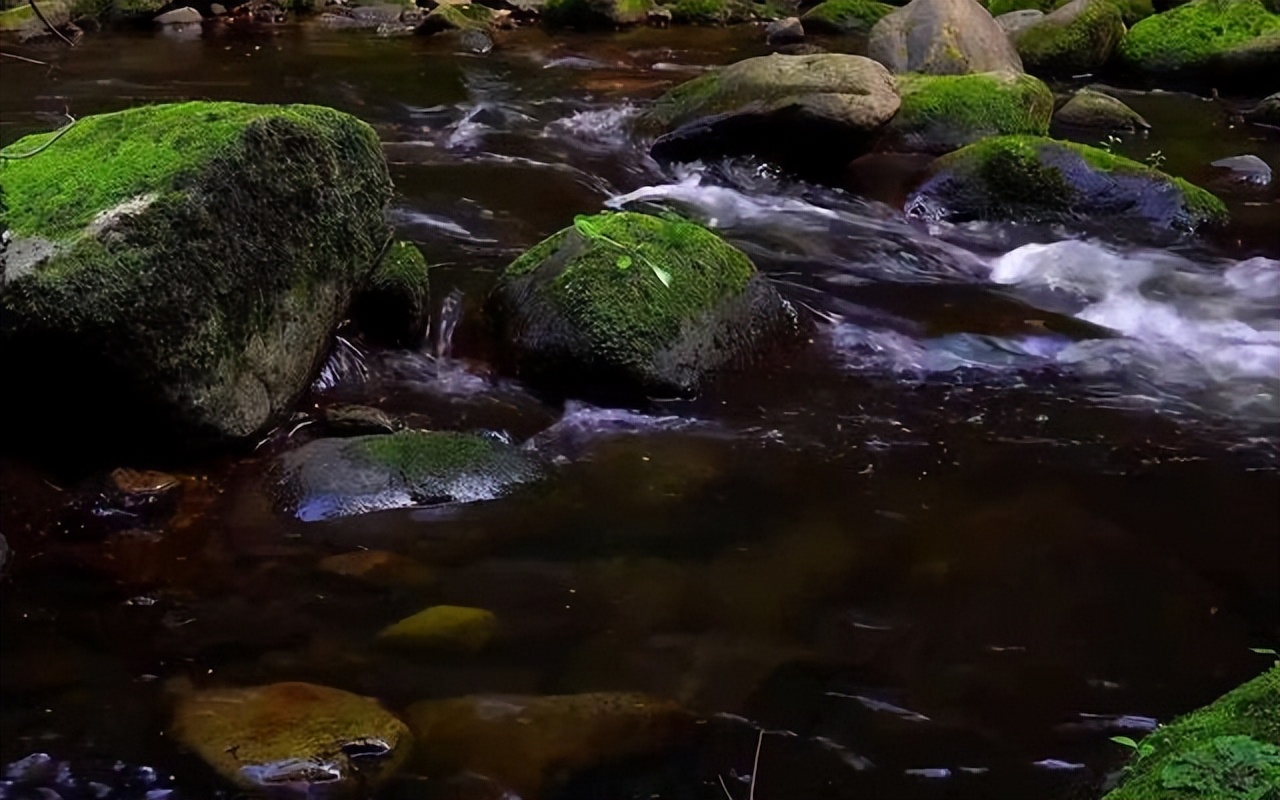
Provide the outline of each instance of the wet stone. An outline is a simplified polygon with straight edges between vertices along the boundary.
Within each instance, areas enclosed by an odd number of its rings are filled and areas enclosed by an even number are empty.
[[[421,587],[435,582],[435,574],[431,569],[413,559],[384,550],[360,550],[331,556],[321,560],[317,566],[320,571],[359,580],[372,585],[390,587]]]
[[[334,436],[349,436],[388,433],[392,433],[405,428],[404,423],[392,417],[382,410],[373,407],[351,404],[338,404],[321,409],[321,415],[326,431]]]
[[[378,634],[378,640],[384,644],[405,648],[442,650],[475,653],[481,650],[493,638],[498,626],[497,618],[492,612],[484,609],[442,605],[428,608],[387,627]]]

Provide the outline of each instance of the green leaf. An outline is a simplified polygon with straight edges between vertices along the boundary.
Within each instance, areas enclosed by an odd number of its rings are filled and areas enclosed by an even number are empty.
[[[672,280],[672,276],[665,270],[650,262],[649,265],[651,269],[662,284],[666,287],[670,287]]]
[[[632,258],[628,255],[619,255],[616,261],[616,265],[619,270],[624,270],[628,269],[632,266],[633,262]]]
[[[1109,740],[1116,743],[1137,751],[1138,745],[1134,739],[1126,736],[1111,736]]]
[[[1267,655],[1276,656],[1280,655],[1275,649],[1269,648],[1249,648],[1250,651],[1259,654]]]
[[[591,239],[595,239],[601,237],[603,232],[595,221],[590,217],[586,215],[577,215],[574,219],[574,227],[576,231],[586,238]]]

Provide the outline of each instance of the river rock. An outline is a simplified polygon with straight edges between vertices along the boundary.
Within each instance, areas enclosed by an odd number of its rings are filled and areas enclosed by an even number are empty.
[[[317,567],[320,571],[361,581],[374,586],[397,588],[418,588],[434,584],[437,576],[430,568],[411,558],[383,550],[358,550],[325,557],[318,562]]]
[[[154,22],[161,25],[199,24],[204,19],[198,10],[190,7],[181,7],[163,13],[155,17]]]
[[[1147,129],[1151,127],[1144,118],[1120,100],[1102,92],[1085,88],[1077,92],[1054,114],[1053,121],[1058,124],[1076,128],[1087,128],[1103,130],[1124,130]]]
[[[372,699],[329,687],[299,682],[287,682],[247,688],[212,689],[192,692],[177,702],[172,729],[181,743],[196,753],[224,779],[244,790],[307,797],[328,797],[372,791],[396,771],[412,750],[412,736],[407,726]]]
[[[989,12],[999,20],[1001,16],[1007,16],[1028,10],[1034,10],[1046,14],[1068,4],[1072,0],[991,0],[987,5]],[[1110,0],[1120,11],[1124,24],[1130,25],[1156,12],[1151,0]]]
[[[1000,71],[1023,71],[1021,60],[1005,33],[986,10],[974,0],[913,0],[909,4],[884,17],[872,28],[867,54],[896,73],[915,72],[934,74],[958,74]]]
[[[10,35],[24,42],[53,35],[45,24],[35,13],[30,5],[24,2],[14,7],[0,12],[0,34]],[[50,24],[59,28],[70,22],[72,18],[72,4],[66,0],[45,0],[39,3],[40,9]]]
[[[475,773],[491,779],[527,800],[546,796],[566,778],[587,769],[630,757],[656,754],[688,741],[695,732],[696,718],[674,702],[642,694],[592,693],[554,696],[480,695],[420,702],[409,707],[405,716],[422,745],[417,752],[427,777],[445,779],[463,772]]]
[[[5,255],[0,303],[0,346],[7,375],[40,374],[8,408],[28,423],[48,419],[83,445],[104,440],[128,446],[140,439],[162,448],[248,442],[286,415],[327,354],[331,335],[390,233],[383,216],[392,189],[377,137],[369,125],[328,108],[195,102],[143,107],[81,119],[37,158],[6,161],[0,176],[7,208],[0,219],[15,238]],[[51,140],[43,133],[22,139],[5,150],[10,154],[28,152]],[[81,402],[85,387],[98,387],[93,403]]]
[[[927,75],[911,74],[899,76],[897,82],[902,101],[898,112],[885,130],[880,146],[885,149],[909,152],[945,153],[993,135],[1016,134],[1046,135],[1053,108],[1053,94],[1038,78],[1022,73],[982,73],[966,75]]]
[[[1005,32],[1008,36],[1012,37],[1016,34],[1042,20],[1045,16],[1045,12],[1034,9],[1024,9],[1003,14],[995,18],[997,23]]]
[[[672,395],[693,393],[712,370],[745,362],[764,345],[785,337],[797,327],[795,312],[742,252],[696,223],[623,212],[584,217],[529,250],[507,268],[498,281],[490,304],[504,340],[511,346],[510,363],[522,377],[588,393]]]
[[[721,25],[748,22],[758,18],[757,9],[749,0],[676,0],[660,9],[669,13],[671,22],[683,24]]]
[[[419,346],[426,334],[430,317],[428,265],[419,248],[410,242],[396,242],[389,247],[363,287],[355,296],[350,314],[365,334],[375,341],[389,346],[409,348]]]
[[[1210,165],[1215,169],[1224,171],[1228,174],[1224,182],[1259,187],[1269,185],[1272,179],[1272,171],[1270,166],[1258,156],[1250,154],[1214,160]]]
[[[1112,0],[1074,0],[1017,32],[1011,36],[1026,70],[1038,74],[1066,77],[1097,71],[1102,68],[1125,33],[1125,27],[1118,9]]]
[[[1122,40],[1116,52],[1119,65],[1133,72],[1153,77],[1173,78],[1195,82],[1223,82],[1223,87],[1239,91],[1254,87],[1272,91],[1280,70],[1280,16],[1272,12],[1259,0],[1194,0],[1186,4],[1138,22]]]
[[[1038,137],[1012,136],[987,139],[935,160],[922,184],[907,200],[906,211],[911,216],[952,221],[987,220],[1064,221],[1082,218],[1113,218],[1139,221],[1160,228],[1191,231],[1203,226],[1224,224],[1228,214],[1222,202],[1205,190],[1139,163],[1090,146]]]
[[[155,17],[168,4],[168,0],[111,0],[103,5],[110,10],[106,13],[112,20],[123,22],[137,22],[142,23]]]
[[[892,76],[880,64],[860,56],[837,54],[794,56],[776,54],[747,59],[703,75],[664,94],[643,116],[641,126],[662,133],[651,149],[656,158],[691,161],[705,156],[750,153],[788,165],[842,164],[866,150],[879,130],[898,110],[899,100]]]
[[[583,29],[608,29],[631,26],[644,22],[653,6],[652,0],[547,0],[542,8],[542,17],[547,24],[554,27],[569,27]]]
[[[880,19],[894,11],[894,7],[874,0],[825,0],[803,14],[802,22],[813,32],[841,35],[869,32]]]
[[[400,420],[394,418],[380,409],[356,404],[336,404],[321,408],[320,415],[326,433],[333,436],[349,436],[393,433],[404,429],[406,425]]]
[[[482,435],[452,432],[404,431],[388,435],[315,440],[281,457],[280,501],[284,508],[304,521],[327,519],[381,510],[447,502],[468,502],[497,498],[517,485],[540,477],[540,468],[532,458],[502,442]]]
[[[457,606],[440,605],[430,607],[384,628],[377,636],[379,642],[402,648],[442,650],[470,653],[479,652],[495,635],[498,625],[497,617],[489,610]]]
[[[212,3],[210,6],[210,13],[212,16],[219,17],[224,16],[228,13],[226,7],[219,3]]]
[[[766,43],[772,46],[794,44],[803,42],[806,34],[801,20],[797,17],[787,17],[787,18],[770,22],[765,29]]]
[[[497,12],[485,6],[477,4],[441,4],[428,13],[416,30],[418,34],[428,35],[445,31],[473,31],[490,32],[497,27]]]
[[[1265,98],[1245,114],[1246,120],[1255,124],[1267,125],[1280,128],[1280,93],[1276,93]]]

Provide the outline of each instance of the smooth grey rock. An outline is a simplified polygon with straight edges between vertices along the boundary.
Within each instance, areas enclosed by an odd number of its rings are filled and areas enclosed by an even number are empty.
[[[1043,11],[1036,9],[1023,9],[1002,14],[994,19],[999,26],[1011,37],[1017,33],[1039,22],[1046,15]]]
[[[776,20],[768,24],[765,29],[766,42],[770,45],[794,44],[803,41],[805,34],[803,26],[799,18],[795,17],[789,17],[784,19]]]
[[[1000,71],[1023,72],[1022,61],[1006,33],[982,6],[973,0],[913,0],[909,4],[885,16],[871,29],[867,54],[896,73],[917,72],[932,74],[961,74]]]
[[[1244,183],[1256,186],[1265,186],[1271,183],[1272,177],[1272,168],[1258,156],[1250,154],[1218,159],[1210,164],[1214,167],[1231,171],[1231,181],[1238,183]]]
[[[196,9],[189,7],[181,7],[163,13],[154,18],[154,22],[161,25],[196,24],[203,21],[203,17]]]

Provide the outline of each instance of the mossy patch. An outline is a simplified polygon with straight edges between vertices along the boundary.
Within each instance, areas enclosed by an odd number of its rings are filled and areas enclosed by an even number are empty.
[[[391,469],[409,483],[419,482],[423,477],[471,469],[488,460],[501,445],[494,440],[472,434],[443,431],[404,431],[390,435],[363,437],[356,442],[356,452],[373,462]]]
[[[379,642],[398,647],[447,650],[474,653],[480,651],[493,638],[498,626],[497,618],[492,612],[484,609],[456,606],[433,606],[384,628],[378,635]]]
[[[390,244],[366,284],[356,296],[351,313],[363,331],[394,346],[413,346],[422,340],[429,322],[429,267],[417,246],[409,242],[398,241]]]
[[[1233,690],[1211,704],[1154,731],[1139,744],[1145,753],[1128,766],[1120,783],[1104,800],[1237,800],[1264,800],[1280,782],[1280,667],[1275,667]]]
[[[1126,31],[1119,8],[1109,0],[1076,0],[1083,5],[1068,4],[1014,35],[1013,41],[1026,69],[1033,73],[1063,76],[1068,76],[1100,69],[1107,61]]]
[[[1046,135],[1053,110],[1053,95],[1044,83],[1031,75],[1007,73],[983,73],[967,75],[943,76],[911,74],[898,76],[897,83],[902,100],[900,108],[886,130],[886,140],[893,148],[922,152],[947,152],[990,136],[1016,134]]]
[[[444,4],[438,6],[428,13],[419,27],[418,32],[426,34],[448,30],[472,30],[490,32],[495,26],[495,12],[486,6],[476,3],[462,5]]]
[[[1020,10],[1039,10],[1047,14],[1069,3],[1072,0],[991,0],[987,7],[993,17]],[[1119,10],[1126,25],[1130,25],[1156,12],[1151,0],[1108,0]]]
[[[551,27],[569,27],[582,29],[613,28],[637,24],[644,21],[654,5],[652,0],[547,0],[542,9],[542,20]]]
[[[1135,24],[1118,46],[1117,55],[1123,64],[1133,69],[1155,73],[1169,73],[1205,67],[1213,60],[1254,44],[1262,38],[1273,39],[1280,37],[1280,15],[1270,12],[1260,0],[1194,0],[1186,4],[1147,18]],[[1280,42],[1272,42],[1272,49],[1280,47]]]
[[[826,0],[805,13],[801,18],[806,30],[824,33],[839,34],[866,33],[882,18],[895,10],[893,6],[871,0]]]

